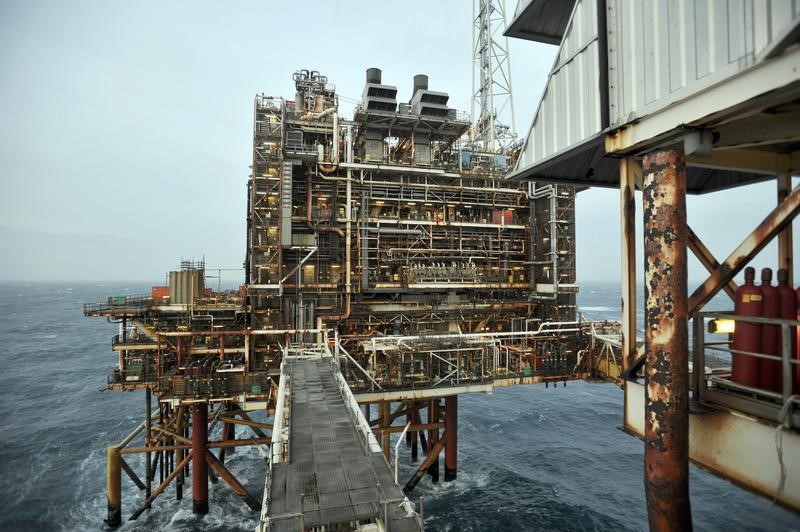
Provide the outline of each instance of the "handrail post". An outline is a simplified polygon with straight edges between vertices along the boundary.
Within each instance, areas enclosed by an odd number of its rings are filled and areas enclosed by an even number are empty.
[[[793,393],[792,386],[793,371],[791,360],[793,355],[791,347],[791,331],[788,325],[781,323],[782,343],[782,401],[785,406],[788,402]],[[783,419],[784,428],[791,428],[792,422],[792,417],[793,403],[786,406],[788,410]]]

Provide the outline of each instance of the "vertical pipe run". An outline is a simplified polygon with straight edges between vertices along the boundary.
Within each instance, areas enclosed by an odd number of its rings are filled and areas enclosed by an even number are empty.
[[[645,408],[645,488],[650,530],[692,530],[689,494],[688,459],[688,335],[686,186],[685,155],[681,150],[665,150],[645,155],[643,193],[645,280],[646,401]]]
[[[121,523],[121,474],[120,449],[116,447],[109,447],[107,451],[107,479],[108,499],[106,524],[113,528],[118,527]]]
[[[445,429],[446,433],[445,452],[445,464],[444,481],[451,481],[457,478],[457,432],[458,412],[457,414],[458,399],[458,395],[452,395],[445,398]]]
[[[208,475],[206,458],[208,415],[208,405],[204,403],[202,404],[196,404],[192,406],[192,458],[193,466],[192,476],[193,498],[193,514],[208,514]]]

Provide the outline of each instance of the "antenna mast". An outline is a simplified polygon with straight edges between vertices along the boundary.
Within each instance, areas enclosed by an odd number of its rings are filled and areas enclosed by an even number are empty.
[[[501,36],[506,26],[505,0],[473,0],[473,58],[472,81],[473,95],[471,105],[471,114],[474,119],[472,127],[472,138],[474,146],[482,151],[495,152],[502,151],[515,141],[516,133],[512,89],[510,56],[507,37]]]

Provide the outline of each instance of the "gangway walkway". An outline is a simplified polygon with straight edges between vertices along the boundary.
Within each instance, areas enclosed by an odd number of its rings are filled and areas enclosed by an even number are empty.
[[[281,367],[282,371],[274,424],[271,462],[265,489],[261,520],[256,532],[277,531],[294,531],[319,527],[377,531],[422,531],[422,520],[397,484],[378,443],[329,350],[325,349],[317,354],[286,355]]]

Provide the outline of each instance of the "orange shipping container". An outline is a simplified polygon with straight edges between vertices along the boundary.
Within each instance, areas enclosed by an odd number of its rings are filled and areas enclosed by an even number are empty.
[[[153,286],[151,294],[152,298],[156,299],[160,299],[164,300],[169,298],[169,286]]]

